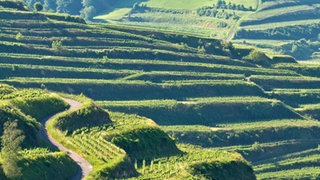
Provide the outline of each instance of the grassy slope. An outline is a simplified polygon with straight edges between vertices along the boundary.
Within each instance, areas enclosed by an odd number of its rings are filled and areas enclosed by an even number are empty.
[[[158,0],[160,1],[154,0],[149,0],[149,1],[142,3],[144,4],[148,5],[147,6],[160,8],[177,9],[195,9],[204,6],[208,6],[213,4],[215,2],[213,2],[209,0],[196,0],[188,1],[188,3],[187,4],[185,0],[178,0],[174,1],[166,0]]]
[[[158,8],[166,10],[188,10],[193,12],[186,13],[154,12],[149,11],[138,13],[134,13],[130,15],[131,19],[127,19],[129,8],[122,3],[119,3],[119,9],[100,16],[100,19],[117,23],[139,27],[147,27],[155,29],[169,30],[192,33],[204,36],[211,37],[222,38],[230,40],[234,37],[236,43],[241,43],[245,42],[245,44],[257,46],[265,51],[270,53],[274,52],[290,54],[294,56],[298,59],[311,59],[311,54],[317,51],[316,45],[307,45],[313,50],[305,54],[298,52],[291,51],[291,46],[295,45],[294,41],[304,38],[316,41],[319,33],[316,27],[311,32],[309,26],[314,26],[318,24],[319,11],[317,8],[320,4],[315,0],[305,2],[302,0],[285,2],[280,0],[260,2],[256,0],[247,1],[239,0],[229,2],[251,7],[258,9],[254,12],[234,11],[229,12],[234,13],[241,19],[237,20],[230,18],[226,19],[221,17],[217,18],[196,15],[195,9],[218,3],[204,0],[200,1],[189,1],[186,3],[182,0],[165,1],[167,0],[156,1],[151,0],[141,3],[153,8]],[[274,42],[279,39],[286,39],[286,43],[279,44]],[[274,41],[271,44],[266,41]]]
[[[185,0],[172,0],[174,1],[163,0],[157,1],[151,0],[140,3],[152,8],[158,8],[166,10],[189,10],[190,12],[181,14],[179,13],[175,14],[168,12],[157,13],[151,12],[136,13],[131,15],[132,18],[142,19],[142,21],[128,20],[123,20],[128,14],[129,9],[128,8],[129,6],[119,3],[119,7],[113,11],[106,14],[102,14],[93,18],[110,22],[131,25],[136,26],[149,27],[155,29],[170,30],[184,32],[195,33],[201,35],[222,38],[226,38],[231,28],[235,25],[236,21],[231,18],[226,19],[222,18],[223,19],[202,16],[204,17],[197,16],[195,11],[199,8],[207,6],[212,6],[213,4],[217,4],[217,1],[200,0],[200,1],[193,0],[186,3]],[[233,0],[229,2],[237,4],[243,5],[247,8],[251,7],[256,8],[257,6],[257,1],[255,0],[246,1],[242,0]],[[235,12],[237,15],[243,16],[247,14],[247,12],[241,11],[233,11],[225,10],[231,13]]]
[[[313,47],[312,42],[307,45],[308,49],[305,48],[303,50],[305,53],[293,50],[294,45],[298,45],[300,49],[303,47],[296,42],[298,40],[304,38],[317,44],[318,28],[311,28],[317,26],[319,21],[319,11],[316,7],[320,6],[318,1],[276,1],[268,2],[268,1],[261,4],[258,10],[241,23],[241,27],[235,36],[236,42],[242,42],[246,41],[247,44],[251,44],[267,50],[271,50],[294,55],[298,59],[312,59],[312,53],[317,52],[317,48]],[[278,40],[283,38],[287,42],[281,45],[277,43],[267,45],[269,44],[263,40]],[[309,48],[311,52],[307,52]],[[251,41],[253,40],[260,40],[258,41]]]
[[[21,159],[19,159],[18,166],[22,169],[23,178],[28,179],[43,179],[43,177],[59,179],[71,178],[76,171],[77,168],[74,162],[64,153],[56,152],[53,150],[48,150],[49,146],[43,143],[38,135],[41,124],[36,120],[40,121],[48,116],[65,109],[68,106],[56,95],[52,95],[45,91],[41,90],[29,89],[19,90],[9,86],[1,84],[0,87],[0,104],[1,130],[4,122],[18,120],[18,129],[22,130],[25,138],[21,145],[23,149],[21,153]],[[5,161],[0,163],[6,163]]]

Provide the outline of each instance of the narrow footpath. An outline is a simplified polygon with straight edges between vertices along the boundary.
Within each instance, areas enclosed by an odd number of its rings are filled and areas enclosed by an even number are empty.
[[[66,152],[68,156],[76,162],[79,168],[78,168],[77,172],[72,179],[73,180],[80,180],[86,177],[92,170],[92,165],[78,154],[75,152],[65,147],[49,135],[47,131],[47,126],[49,121],[55,116],[61,113],[61,112],[50,117],[45,119],[41,122],[42,124],[42,128],[40,131],[40,135],[42,138],[53,146],[57,148],[62,151]],[[67,110],[74,110],[79,109],[82,105],[83,104],[79,102],[71,99],[64,98],[62,99],[70,105],[70,108]]]

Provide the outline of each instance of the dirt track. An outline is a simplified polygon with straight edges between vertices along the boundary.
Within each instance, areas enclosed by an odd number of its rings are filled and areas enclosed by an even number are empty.
[[[92,165],[78,154],[72,150],[68,149],[61,144],[50,136],[47,131],[47,125],[48,123],[52,118],[61,113],[57,113],[57,114],[45,119],[41,122],[42,124],[42,128],[40,132],[40,136],[46,141],[58,149],[67,153],[67,155],[75,161],[79,167],[77,172],[72,179],[73,180],[79,180],[87,176],[92,170]],[[62,99],[70,105],[70,108],[67,110],[75,110],[81,107],[82,105],[80,102],[73,100],[65,98]]]

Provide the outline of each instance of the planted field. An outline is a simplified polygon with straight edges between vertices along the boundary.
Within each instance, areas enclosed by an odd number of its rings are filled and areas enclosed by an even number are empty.
[[[149,99],[172,99],[170,98],[184,99],[188,97],[211,96],[258,96],[264,94],[261,88],[252,83],[238,80],[218,81],[220,80],[212,81],[176,81],[161,83],[154,83],[134,80],[136,81],[118,80],[119,81],[110,80],[86,79],[53,78],[51,79],[47,78],[10,78],[1,82],[3,82],[20,87],[31,87],[38,88],[43,87],[52,90],[78,94],[84,93],[97,100],[126,100]]]
[[[250,44],[255,45],[263,49],[270,49],[279,53],[288,54],[292,55],[297,59],[305,60],[314,58],[314,54],[318,52],[318,48],[317,47],[319,43],[318,37],[319,31],[319,2],[314,0],[306,1],[301,0],[293,1],[282,1],[279,0],[275,1],[264,1],[259,6],[258,10],[250,15],[240,23],[240,27],[233,38],[243,41],[239,43],[247,44],[247,39]],[[276,44],[269,44],[265,42],[267,40],[286,40],[286,43]],[[257,40],[252,44],[252,40]]]
[[[319,89],[273,89],[272,91],[268,92],[269,95],[275,98],[279,99],[289,105],[293,107],[298,107],[305,104],[318,104],[320,96],[319,97],[320,92]]]
[[[234,178],[231,174],[222,170],[226,169],[237,174],[237,179],[255,179],[255,175],[252,174],[252,169],[247,166],[247,162],[237,153],[230,153],[230,152],[211,149],[201,150],[203,149],[196,148],[190,145],[179,146],[185,152],[183,155],[173,156],[169,158],[158,158],[151,161],[142,161],[142,163],[136,165],[139,173],[144,174],[138,178],[145,179],[171,178],[175,179],[188,178],[194,178],[198,179],[212,177],[229,179],[230,178]],[[204,175],[203,172],[208,172]]]
[[[214,147],[221,146],[221,150],[236,151],[240,153],[253,164],[257,178],[279,178],[288,177],[285,173],[289,171],[291,175],[295,174],[299,177],[312,178],[319,176],[315,167],[319,166],[317,159],[319,138],[317,134],[319,127],[319,122],[314,121],[296,120],[284,120],[276,120],[252,123],[222,124],[212,128],[203,126],[163,126],[162,128],[181,143],[189,143],[199,145],[203,147]],[[305,168],[311,170],[315,168],[315,171],[306,172]]]
[[[211,3],[215,3],[214,2],[206,0],[202,0],[196,1],[198,0],[192,0],[187,3],[186,4],[185,0],[172,1],[168,0],[159,0],[161,1],[154,0],[150,0],[144,3],[145,4],[151,7],[164,8],[169,7],[173,9],[195,9],[204,6],[208,6],[213,4]]]
[[[250,80],[254,82],[266,90],[271,90],[275,88],[284,88],[311,89],[316,89],[320,88],[320,80],[319,78],[303,76],[298,76],[294,77],[290,76],[262,76],[256,75],[250,77]]]
[[[242,97],[210,98],[194,99],[182,101],[167,100],[137,101],[106,101],[98,103],[113,111],[118,111],[137,114],[151,118],[160,125],[200,125],[215,126],[221,123],[235,123],[240,122],[261,121],[269,119],[286,118],[301,118],[301,117],[283,104],[278,101],[255,97]]]

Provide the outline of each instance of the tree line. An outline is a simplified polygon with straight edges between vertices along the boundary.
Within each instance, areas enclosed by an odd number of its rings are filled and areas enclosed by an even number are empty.
[[[80,0],[82,1],[76,0],[24,0],[28,7],[33,9],[34,8],[36,3],[41,3],[43,6],[44,10],[49,11],[61,13],[66,13],[74,15],[79,15],[85,19],[86,20],[92,20],[93,17],[97,14],[96,12],[104,9],[105,5],[109,4],[107,3],[103,3],[102,0],[97,1],[91,0]]]

